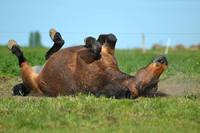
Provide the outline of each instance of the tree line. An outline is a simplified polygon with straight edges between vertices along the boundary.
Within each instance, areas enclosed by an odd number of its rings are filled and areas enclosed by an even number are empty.
[[[30,32],[29,37],[29,47],[42,47],[41,36],[40,32],[36,31],[34,32]]]

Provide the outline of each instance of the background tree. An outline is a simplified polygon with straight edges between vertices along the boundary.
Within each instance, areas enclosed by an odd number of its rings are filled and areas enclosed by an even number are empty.
[[[35,47],[41,47],[42,45],[41,40],[41,36],[39,32],[37,32],[39,31],[35,32]]]
[[[34,39],[34,33],[32,31],[29,36],[29,47],[35,47],[34,44],[35,44]]]
[[[29,36],[29,47],[42,47],[41,37],[40,32],[36,31],[37,32],[31,32]]]

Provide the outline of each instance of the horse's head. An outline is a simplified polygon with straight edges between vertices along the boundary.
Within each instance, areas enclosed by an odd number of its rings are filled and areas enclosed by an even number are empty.
[[[157,91],[159,79],[160,76],[164,71],[167,68],[168,64],[167,58],[165,56],[161,55],[162,56],[157,56],[150,64],[143,68],[138,71],[135,76],[132,80],[130,86],[131,84],[132,95],[136,97],[141,96],[146,96],[151,95]]]

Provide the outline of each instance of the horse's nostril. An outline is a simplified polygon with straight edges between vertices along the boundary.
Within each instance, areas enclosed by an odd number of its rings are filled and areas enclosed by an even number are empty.
[[[166,57],[162,55],[157,57],[154,59],[154,62],[158,62],[162,64],[168,65],[168,62]]]
[[[164,60],[160,59],[162,60],[159,60],[157,61],[163,64],[164,62]]]

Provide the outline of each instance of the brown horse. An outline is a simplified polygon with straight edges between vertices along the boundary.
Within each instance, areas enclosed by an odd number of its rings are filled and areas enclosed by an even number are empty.
[[[50,32],[50,36],[54,42],[53,47],[49,50],[45,56],[47,60],[41,72],[37,73],[31,67],[17,44],[14,40],[10,40],[8,44],[11,51],[18,57],[23,83],[15,86],[13,90],[13,95],[26,95],[30,93],[30,91],[39,96],[48,96],[69,95],[73,95],[80,92],[93,94],[97,96],[103,95],[108,97],[123,98],[134,98],[140,96],[153,96],[162,95],[161,93],[157,93],[157,89],[160,75],[163,73],[168,64],[166,57],[162,56],[157,57],[150,64],[143,68],[139,70],[135,76],[131,76],[120,71],[118,67],[116,59],[114,56],[115,46],[117,39],[114,34],[108,34],[100,35],[97,41],[94,37],[89,37],[85,39],[85,45],[70,47],[60,50],[59,49],[64,45],[64,41],[58,31],[51,29]]]

